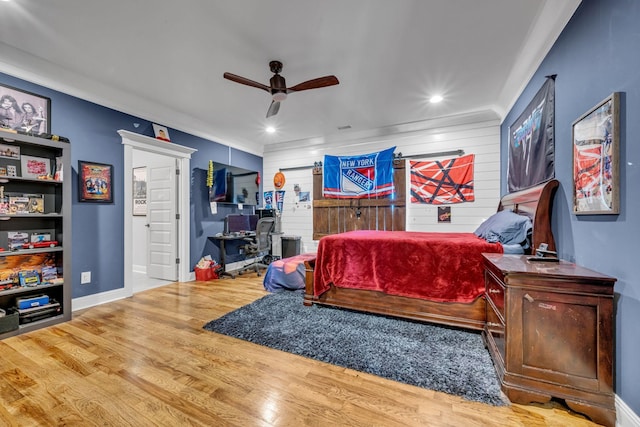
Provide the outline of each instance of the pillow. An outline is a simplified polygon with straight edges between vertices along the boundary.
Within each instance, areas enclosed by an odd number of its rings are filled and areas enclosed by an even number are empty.
[[[499,242],[503,244],[520,244],[526,240],[528,232],[532,229],[532,223],[529,217],[517,214],[509,210],[502,210],[491,216],[478,227],[473,233],[489,242]]]

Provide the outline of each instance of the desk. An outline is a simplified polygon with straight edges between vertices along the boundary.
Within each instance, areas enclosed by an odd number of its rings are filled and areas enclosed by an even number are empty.
[[[251,238],[256,236],[256,232],[246,232],[244,233],[223,234],[207,237],[210,239],[215,240],[219,242],[220,250],[220,263],[223,268],[221,275],[225,275],[230,277],[235,278],[235,274],[226,271],[227,259],[226,242],[233,241],[240,241],[246,238]]]

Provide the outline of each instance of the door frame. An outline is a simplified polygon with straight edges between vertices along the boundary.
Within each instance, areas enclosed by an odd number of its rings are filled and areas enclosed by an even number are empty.
[[[190,172],[190,158],[196,149],[162,141],[146,136],[123,130],[118,130],[124,147],[124,172],[123,176],[124,198],[124,290],[127,296],[133,295],[133,284],[132,229],[133,225],[132,216],[132,208],[133,156],[134,150],[144,151],[176,158],[180,172],[177,178],[177,212],[180,216],[177,229],[178,245],[177,255],[180,260],[178,271],[178,281],[184,282],[189,281],[190,273],[189,263],[190,259],[189,249],[190,245],[190,202],[189,198]]]

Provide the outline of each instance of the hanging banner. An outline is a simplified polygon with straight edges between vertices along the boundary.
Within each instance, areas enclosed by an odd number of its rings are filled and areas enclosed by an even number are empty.
[[[365,198],[389,195],[394,193],[393,172],[393,157],[394,147],[378,152],[354,156],[324,156],[323,177],[323,194],[325,198]]]
[[[511,192],[527,188],[549,180],[554,177],[554,114],[555,92],[555,76],[548,76],[547,80],[524,111],[509,128],[509,143],[507,172],[508,184],[508,191]]]
[[[411,203],[433,204],[437,205],[470,202],[475,200],[474,193],[474,155],[470,154],[462,157],[436,161],[410,161],[411,189]]]
[[[264,191],[264,209],[273,209],[273,191]]]
[[[212,169],[212,178],[210,190],[210,201],[215,202],[219,201],[223,202],[226,201],[227,193],[227,177],[226,168],[222,168],[214,171]]]
[[[276,200],[276,207],[278,211],[282,212],[283,208],[283,204],[284,200],[285,192],[284,190],[280,190],[275,192]]]

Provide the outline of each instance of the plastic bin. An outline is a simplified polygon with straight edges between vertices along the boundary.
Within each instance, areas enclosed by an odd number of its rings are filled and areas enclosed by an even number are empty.
[[[301,251],[301,236],[282,236],[281,238],[282,254],[282,258],[287,258],[295,256],[300,255]]]
[[[195,276],[197,281],[208,281],[218,279],[218,275],[215,267],[205,268],[201,268],[195,267],[194,272],[195,270]]]
[[[0,334],[18,329],[19,325],[19,312],[15,311],[0,317]]]

